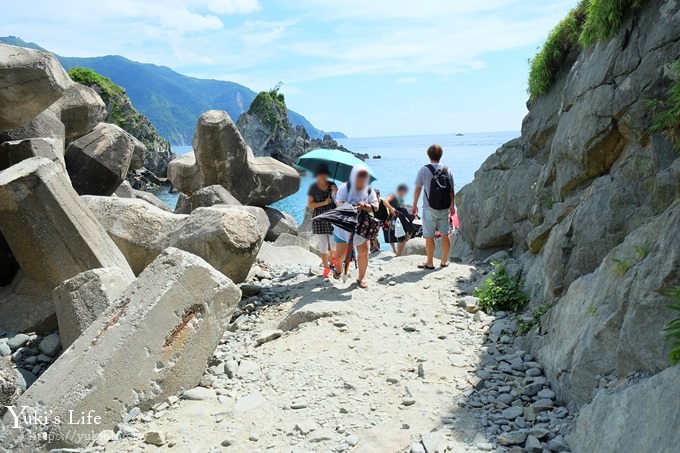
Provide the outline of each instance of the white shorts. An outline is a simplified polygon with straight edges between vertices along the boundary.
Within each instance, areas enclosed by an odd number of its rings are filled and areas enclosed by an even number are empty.
[[[312,245],[318,250],[322,253],[328,253],[329,250],[333,250],[335,247],[335,242],[332,234],[313,234],[312,241]]]

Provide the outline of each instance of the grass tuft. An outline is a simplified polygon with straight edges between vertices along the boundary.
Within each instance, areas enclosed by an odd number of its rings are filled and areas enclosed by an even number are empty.
[[[664,330],[665,336],[667,340],[672,342],[672,347],[669,358],[672,365],[676,365],[680,364],[680,316],[668,322]],[[669,305],[669,308],[680,312],[680,286],[676,286],[669,292],[669,296],[673,302],[673,303]]]
[[[585,22],[579,39],[581,46],[587,47],[596,43],[596,42],[610,39],[618,33],[625,16],[629,11],[639,9],[642,0],[591,0],[587,8],[587,17]]]
[[[648,131],[651,134],[661,134],[665,136],[674,143],[676,151],[680,152],[680,60],[675,62],[672,69],[674,80],[666,100],[653,101],[653,105],[661,110],[656,114]]]
[[[569,13],[550,33],[545,43],[536,56],[530,60],[529,87],[528,91],[532,100],[547,93],[555,81],[559,73],[563,68],[570,54],[579,49],[579,39],[586,16],[589,0],[584,0]]]
[[[600,41],[611,39],[620,29],[626,15],[635,10],[639,9],[643,0],[581,0],[577,7],[570,11],[566,17],[551,31],[545,43],[534,58],[530,60],[530,67],[528,89],[531,101],[547,93],[554,83],[561,71],[565,69],[570,55],[574,52]]]
[[[284,94],[280,91],[281,83],[278,83],[275,87],[268,91],[263,91],[257,94],[249,108],[248,113],[259,117],[264,125],[268,126],[274,133],[281,130],[285,130],[288,125],[287,109]]]

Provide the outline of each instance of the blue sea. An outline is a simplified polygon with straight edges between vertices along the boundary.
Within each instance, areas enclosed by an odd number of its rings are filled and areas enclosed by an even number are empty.
[[[488,133],[475,133],[460,135],[450,134],[394,137],[352,138],[337,140],[343,145],[354,152],[365,153],[372,157],[366,161],[378,178],[372,185],[384,195],[391,193],[399,184],[404,183],[412,187],[419,167],[427,163],[426,149],[433,143],[439,143],[445,150],[443,161],[453,172],[457,189],[471,182],[475,173],[482,163],[504,143],[518,136],[519,132],[492,132]],[[297,193],[278,202],[273,206],[294,216],[300,224],[303,220],[307,189],[312,182],[312,176],[304,176],[301,181],[301,188]],[[156,194],[174,210],[178,194],[170,194],[165,190]],[[190,151],[190,147],[172,147],[177,154],[183,154]],[[373,156],[382,156],[375,160]]]

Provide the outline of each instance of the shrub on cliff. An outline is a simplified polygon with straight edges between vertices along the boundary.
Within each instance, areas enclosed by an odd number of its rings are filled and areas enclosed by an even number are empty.
[[[528,302],[528,298],[522,289],[522,283],[518,280],[511,278],[507,273],[503,265],[497,262],[494,270],[483,282],[480,287],[475,289],[474,294],[480,301],[480,308],[486,312],[501,311],[519,311]]]
[[[619,30],[625,16],[628,12],[639,8],[643,0],[590,0],[587,10],[587,17],[580,36],[580,42],[583,47],[587,47],[599,41],[611,39]]]
[[[144,165],[159,176],[165,176],[166,166],[172,156],[169,142],[159,135],[156,129],[149,119],[135,109],[125,90],[106,77],[88,68],[76,67],[68,71],[70,77],[74,81],[90,87],[97,91],[107,107],[107,117],[104,122],[116,124],[142,142],[147,148]]]
[[[288,128],[288,117],[284,94],[280,92],[280,83],[269,91],[260,92],[254,99],[249,107],[248,114],[257,116],[264,125],[271,129],[272,132],[282,131]]]
[[[589,0],[584,0],[569,13],[550,33],[544,45],[538,53],[530,62],[529,85],[529,93],[532,99],[536,98],[547,93],[572,53],[579,49],[579,39],[586,18],[586,14],[589,4]]]
[[[566,69],[570,54],[600,41],[610,39],[618,32],[626,15],[631,11],[638,9],[641,5],[643,0],[583,0],[550,33],[545,43],[536,56],[530,60],[529,86],[528,91],[532,100],[547,93],[562,70]]]

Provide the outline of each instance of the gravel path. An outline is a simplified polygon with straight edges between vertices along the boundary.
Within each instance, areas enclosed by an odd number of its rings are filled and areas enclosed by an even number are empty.
[[[555,407],[555,397],[545,384],[541,369],[529,355],[512,347],[513,322],[508,318],[497,320],[475,310],[474,299],[465,295],[481,276],[473,267],[458,265],[428,273],[415,269],[420,257],[390,258],[383,255],[371,260],[370,289],[361,291],[355,285],[324,281],[307,269],[253,269],[251,281],[243,287],[242,313],[234,319],[199,386],[145,413],[134,409],[116,434],[102,433],[99,443],[109,451],[167,450],[188,452],[229,451],[323,452],[332,451],[383,452],[508,451],[544,451],[568,451],[559,433],[572,417],[565,409]],[[528,396],[524,390],[528,385],[537,392]],[[540,408],[532,407],[540,399]]]

